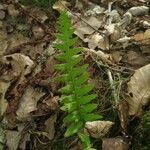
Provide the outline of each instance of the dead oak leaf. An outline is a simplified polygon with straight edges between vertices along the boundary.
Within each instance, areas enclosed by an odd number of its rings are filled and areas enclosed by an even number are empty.
[[[128,92],[129,96],[128,96],[127,100],[129,107],[129,115],[140,115],[142,112],[142,107],[146,105],[150,102],[150,64],[147,65],[135,71],[134,75],[132,76],[130,81],[128,83]]]
[[[17,119],[23,121],[29,120],[31,118],[30,113],[36,110],[37,108],[37,103],[39,99],[43,96],[44,96],[45,93],[41,91],[39,90],[41,89],[30,87],[32,86],[28,86],[25,91],[23,95],[18,109],[16,113],[17,115]]]

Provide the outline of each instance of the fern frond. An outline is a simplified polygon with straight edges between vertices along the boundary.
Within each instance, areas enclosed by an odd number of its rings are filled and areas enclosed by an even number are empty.
[[[57,42],[55,42],[54,47],[60,51],[60,53],[56,57],[57,60],[61,61],[61,64],[58,64],[55,66],[56,70],[60,71],[60,75],[55,78],[65,84],[62,88],[58,89],[62,94],[60,101],[62,105],[61,109],[69,114],[64,118],[64,122],[68,124],[68,127],[66,132],[65,135],[67,137],[79,132],[80,129],[84,127],[85,123],[85,122],[99,119],[101,116],[97,114],[94,114],[93,111],[97,108],[97,104],[91,103],[91,101],[95,99],[97,96],[96,94],[90,94],[90,93],[94,87],[94,85],[88,84],[86,82],[88,79],[88,74],[86,70],[87,69],[87,65],[79,65],[81,61],[81,57],[79,55],[82,49],[75,47],[75,44],[77,39],[73,38],[73,34],[74,30],[72,29],[70,20],[66,13],[65,12],[61,12],[61,14],[58,20],[58,33],[56,37],[57,38]],[[83,137],[83,134],[79,136]]]

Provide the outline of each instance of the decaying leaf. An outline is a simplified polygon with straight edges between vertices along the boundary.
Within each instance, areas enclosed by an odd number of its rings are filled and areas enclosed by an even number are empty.
[[[53,97],[43,102],[44,103],[47,105],[50,110],[57,110],[58,106],[58,104],[59,96],[54,96],[56,97]]]
[[[0,55],[3,55],[5,52],[8,46],[7,37],[8,39],[6,32],[0,30],[0,46],[1,44],[0,49]]]
[[[122,133],[125,134],[127,134],[128,130],[128,105],[126,101],[123,101],[119,103],[118,108],[118,115],[120,120],[120,124],[122,129]]]
[[[150,102],[150,64],[149,64],[145,66],[135,71],[135,72],[131,79],[128,83],[128,92],[129,96],[127,100],[129,107],[129,115],[140,115],[142,111],[142,107],[146,105]]]
[[[127,52],[127,57],[125,61],[127,61],[128,64],[134,68],[132,69],[137,69],[149,63],[150,61],[150,59],[144,55],[142,53],[130,50],[130,51]]]
[[[30,73],[34,64],[34,63],[29,57],[19,53],[15,53],[11,55],[6,55],[5,57],[6,63],[11,65],[12,69],[11,70],[11,76],[16,76],[14,77],[18,76],[17,77],[21,75],[21,72],[23,76],[24,76]]]
[[[67,2],[63,0],[59,0],[58,2],[57,0],[53,6],[53,9],[58,11],[59,12],[63,10],[66,10],[67,6],[71,5]]]
[[[87,42],[87,38],[86,40],[85,36],[90,35],[93,33],[94,33],[95,30],[99,30],[97,29],[101,26],[102,22],[100,21],[95,17],[91,16],[92,17],[83,18],[84,21],[80,21],[82,20],[78,21],[75,25],[74,23],[75,32],[74,33],[85,42]]]
[[[8,89],[9,85],[10,87],[10,82],[6,83],[8,82],[0,82],[0,116],[2,116],[5,112],[7,108],[8,103],[6,99],[5,98],[5,94]]]
[[[54,138],[55,132],[55,125],[57,117],[56,113],[55,115],[53,115],[45,122],[46,130],[46,131],[48,134],[49,139],[52,140]]]
[[[150,29],[148,29],[143,33],[138,33],[133,36],[133,38],[135,41],[145,43],[145,44],[150,42]]]
[[[103,139],[102,150],[129,150],[129,144],[121,137],[117,137],[115,138],[105,138]]]
[[[30,117],[30,113],[36,110],[37,108],[37,103],[38,101],[45,93],[36,88],[34,88],[30,86],[28,86],[25,91],[23,95],[21,101],[20,99],[20,104],[18,109],[16,113],[17,115],[17,119],[22,121],[29,120],[31,116]]]
[[[6,144],[9,150],[17,150],[19,144],[20,138],[21,140],[21,136],[20,132],[16,131],[7,130],[6,133],[6,137],[7,141]]]
[[[95,138],[98,138],[103,137],[108,133],[110,128],[111,128],[114,123],[110,121],[95,121],[91,122],[86,122],[84,130],[84,132]]]
[[[107,38],[105,37],[104,37],[98,33],[94,33],[96,34],[93,34],[84,40],[87,42],[88,42],[88,47],[91,49],[95,49],[97,47],[103,50],[108,50],[109,48],[109,43]]]
[[[0,149],[3,150],[6,142],[6,133],[2,126],[2,124],[0,124]]]

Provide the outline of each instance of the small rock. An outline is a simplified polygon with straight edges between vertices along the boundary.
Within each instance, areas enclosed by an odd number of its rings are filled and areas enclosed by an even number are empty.
[[[5,17],[5,11],[1,10],[0,11],[0,20],[3,20]]]
[[[8,9],[8,14],[13,17],[17,17],[19,15],[19,11],[15,9],[14,5],[10,4],[9,6],[8,4],[7,11]]]
[[[41,27],[37,26],[33,26],[32,29],[33,34],[36,39],[41,39],[44,35],[44,31]]]

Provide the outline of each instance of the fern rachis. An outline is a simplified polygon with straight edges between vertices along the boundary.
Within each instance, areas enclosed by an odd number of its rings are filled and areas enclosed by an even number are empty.
[[[89,94],[93,88],[94,86],[85,82],[88,80],[87,65],[80,65],[81,59],[82,58],[78,55],[81,51],[82,50],[80,48],[76,48],[75,46],[77,39],[73,38],[73,34],[74,30],[71,27],[71,23],[69,18],[65,12],[61,12],[61,14],[58,21],[59,26],[58,27],[57,42],[53,46],[61,52],[56,57],[57,61],[58,60],[62,63],[55,66],[55,68],[60,71],[60,75],[56,79],[64,83],[64,86],[58,90],[62,93],[60,100],[60,101],[62,105],[61,109],[66,112],[67,112],[67,116],[64,118],[64,122],[69,125],[65,134],[66,137],[70,136],[76,133],[78,133],[79,136],[81,140],[84,144],[84,146],[86,150],[90,150],[92,149],[90,144],[88,136],[84,134],[81,134],[80,131],[84,126],[87,121],[94,121],[100,118],[101,118],[101,116],[93,113],[93,110],[95,110],[97,106],[97,104],[90,102],[96,98],[96,94]],[[86,141],[83,141],[85,137]]]

